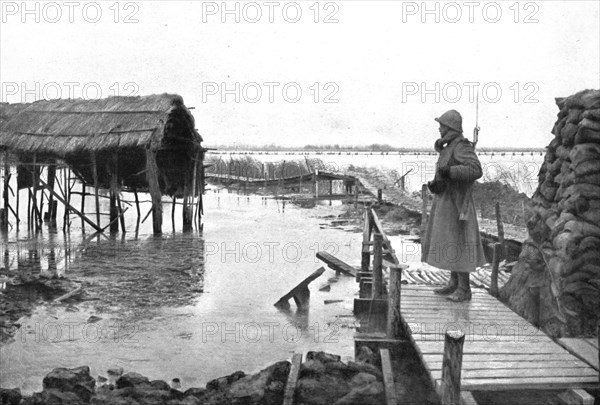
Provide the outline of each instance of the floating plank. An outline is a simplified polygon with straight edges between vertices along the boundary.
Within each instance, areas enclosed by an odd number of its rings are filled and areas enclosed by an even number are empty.
[[[325,272],[325,268],[321,267],[314,272],[296,286],[285,295],[281,299],[273,305],[283,308],[289,308],[289,299],[293,298],[299,308],[304,308],[308,304],[308,300],[310,296],[310,292],[308,288],[308,284],[321,275]]]
[[[597,370],[599,369],[599,357],[598,349],[588,343],[585,339],[573,338],[562,338],[557,341],[571,353],[591,365]]]
[[[302,353],[294,353],[292,358],[290,372],[289,371],[287,382],[285,387],[283,405],[293,405],[294,401],[295,392],[299,375],[299,373],[302,361]]]
[[[327,252],[321,251],[316,253],[316,257],[324,262],[330,268],[334,270],[342,273],[349,276],[356,277],[356,269],[339,259],[332,255]]]
[[[392,368],[390,353],[388,349],[382,348],[379,350],[381,362],[381,367],[383,376],[385,393],[386,401],[386,405],[397,405],[397,399],[393,373]]]

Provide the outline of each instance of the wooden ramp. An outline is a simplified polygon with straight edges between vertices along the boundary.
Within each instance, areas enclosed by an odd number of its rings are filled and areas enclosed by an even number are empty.
[[[499,390],[592,388],[600,386],[598,371],[566,350],[482,289],[473,289],[473,300],[466,303],[453,303],[433,293],[433,286],[404,285],[401,294],[401,308],[403,321],[411,329],[409,338],[417,349],[436,388],[440,388],[445,331],[460,330],[465,334],[460,388],[464,391],[495,391]]]

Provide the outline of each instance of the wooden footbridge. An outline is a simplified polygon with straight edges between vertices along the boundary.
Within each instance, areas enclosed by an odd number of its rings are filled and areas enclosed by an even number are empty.
[[[364,345],[379,353],[379,362],[384,378],[386,405],[397,404],[399,385],[392,365],[409,352],[416,353],[421,361],[433,387],[439,395],[442,404],[477,404],[472,392],[482,391],[555,390],[562,400],[569,404],[594,404],[594,399],[585,389],[600,389],[598,366],[598,339],[561,339],[557,342],[511,310],[485,289],[473,287],[473,298],[470,302],[452,303],[443,297],[435,295],[431,284],[402,284],[403,273],[410,271],[407,266],[400,263],[374,211],[369,209],[365,214],[361,268],[355,268],[322,251],[316,255],[336,272],[355,276],[360,286],[359,298],[355,299],[354,312],[359,319],[366,320],[366,327],[356,333],[355,340],[356,356]],[[302,356],[296,353],[286,389],[285,404],[293,404],[294,391]],[[380,329],[372,331],[372,319],[378,319]],[[496,274],[492,274],[492,284],[497,284],[497,266],[492,266]],[[389,270],[388,283],[384,278],[384,268]]]

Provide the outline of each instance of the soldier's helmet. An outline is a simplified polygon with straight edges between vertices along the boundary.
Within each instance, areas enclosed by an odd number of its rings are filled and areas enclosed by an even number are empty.
[[[459,112],[455,110],[450,110],[442,114],[439,118],[435,118],[435,121],[459,132],[463,133],[462,124],[462,118]]]

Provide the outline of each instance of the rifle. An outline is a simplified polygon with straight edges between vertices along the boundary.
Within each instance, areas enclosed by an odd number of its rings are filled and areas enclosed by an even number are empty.
[[[474,148],[475,148],[478,142],[479,132],[480,128],[478,124],[478,112],[479,96],[477,92],[476,105],[476,121],[475,126],[473,130],[473,144]]]

